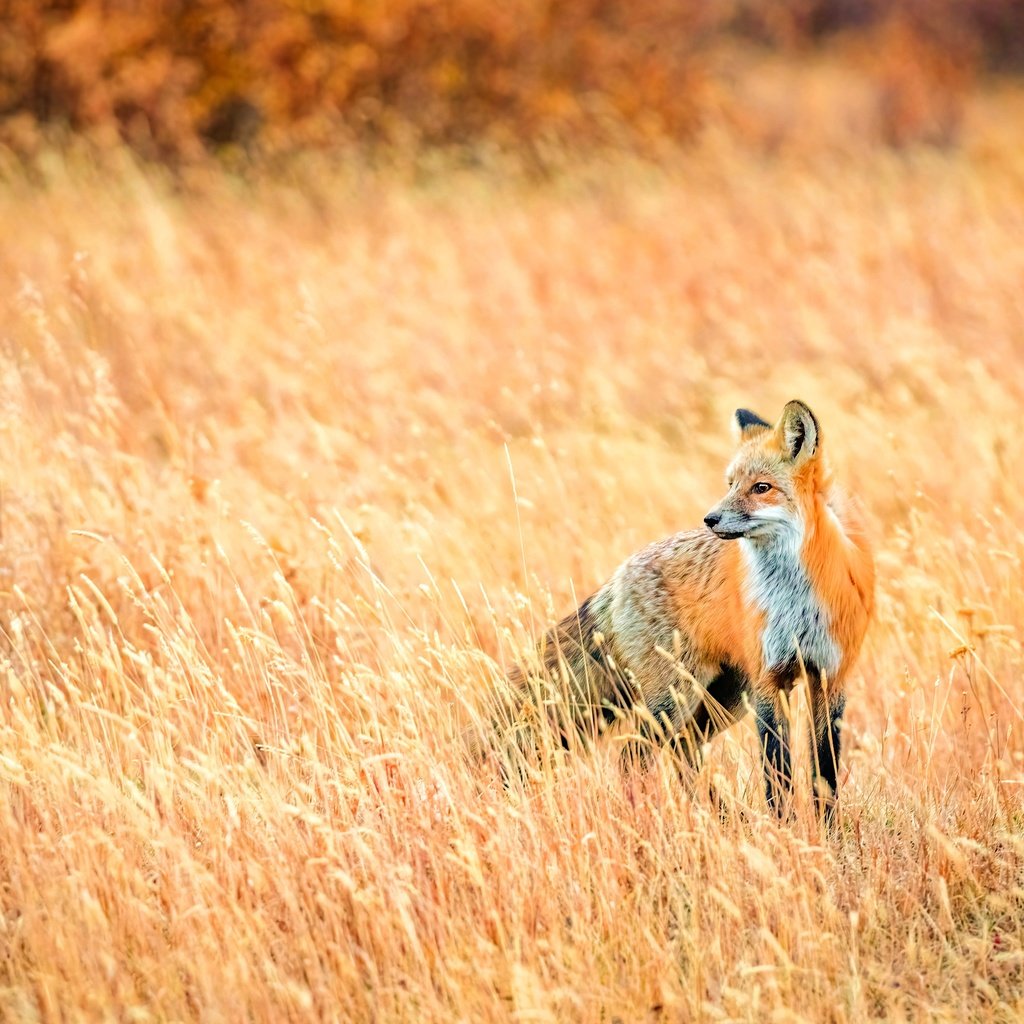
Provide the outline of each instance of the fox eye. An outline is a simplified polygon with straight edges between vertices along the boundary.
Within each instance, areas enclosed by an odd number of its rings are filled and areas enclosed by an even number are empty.
[[[771,484],[761,481],[762,482],[755,483],[751,489],[751,493],[758,494],[764,494],[771,490]]]

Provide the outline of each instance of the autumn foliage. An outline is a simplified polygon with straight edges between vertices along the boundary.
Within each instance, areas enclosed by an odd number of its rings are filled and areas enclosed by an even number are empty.
[[[70,129],[104,143],[124,140],[149,157],[188,159],[233,146],[265,152],[348,143],[422,145],[583,143],[691,138],[707,117],[719,110],[728,87],[711,56],[723,34],[774,46],[797,47],[853,29],[870,38],[895,17],[910,33],[885,51],[901,65],[901,75],[880,68],[880,103],[891,110],[893,142],[915,138],[916,108],[938,95],[940,128],[923,134],[941,137],[954,127],[959,70],[983,58],[1019,60],[1011,40],[1023,36],[1021,11],[1008,0],[976,0],[968,4],[821,0],[768,5],[696,0],[395,0],[245,0],[231,4],[217,0],[8,0],[0,28],[0,142],[20,153],[34,153],[51,132]]]

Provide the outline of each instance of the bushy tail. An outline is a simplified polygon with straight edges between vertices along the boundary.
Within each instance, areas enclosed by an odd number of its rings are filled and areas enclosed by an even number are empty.
[[[510,760],[522,764],[536,761],[537,756],[551,746],[571,747],[589,741],[635,702],[629,677],[616,662],[613,639],[603,631],[603,594],[599,592],[545,634],[530,660],[511,671],[499,696],[494,724],[504,769]]]

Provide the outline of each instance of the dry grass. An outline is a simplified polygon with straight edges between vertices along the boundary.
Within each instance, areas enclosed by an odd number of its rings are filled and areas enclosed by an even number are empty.
[[[11,1020],[694,1021],[1012,1020],[1024,1013],[1024,628],[1021,412],[1024,395],[1024,139],[979,106],[962,151],[756,156],[716,138],[661,171],[618,164],[538,187],[484,172],[408,180],[312,168],[295,185],[214,180],[185,193],[128,165],[104,172],[53,160],[45,184],[10,181],[0,196],[0,449],[2,453],[0,729],[0,1016]],[[785,827],[764,815],[749,722],[716,746],[707,770],[750,811],[724,824],[680,790],[667,764],[632,782],[619,778],[614,744],[553,765],[543,784],[509,793],[466,755],[459,735],[531,632],[571,606],[642,542],[695,524],[721,491],[731,409],[740,403],[773,415],[794,394],[812,402],[844,479],[868,506],[879,552],[879,613],[852,685],[840,831],[826,840],[805,813]]]

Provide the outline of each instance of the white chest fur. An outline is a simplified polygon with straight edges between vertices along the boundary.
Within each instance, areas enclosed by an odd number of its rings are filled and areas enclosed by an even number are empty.
[[[748,598],[766,614],[762,641],[762,655],[765,670],[781,669],[790,665],[800,656],[805,664],[812,664],[830,676],[837,672],[841,662],[841,651],[831,635],[829,615],[815,593],[800,556],[803,534],[802,528],[794,526],[773,532],[770,536],[740,541],[748,569]]]

